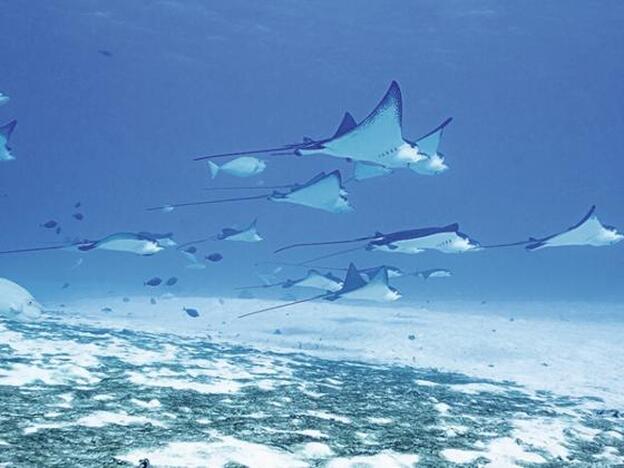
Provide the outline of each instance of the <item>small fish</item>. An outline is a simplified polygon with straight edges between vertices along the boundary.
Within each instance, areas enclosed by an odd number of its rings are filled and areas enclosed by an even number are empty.
[[[158,286],[162,283],[162,279],[158,277],[154,277],[144,283],[145,286],[157,287]]]
[[[81,213],[75,213],[71,216],[73,216],[73,218],[79,221],[82,221],[84,219],[84,215]]]
[[[125,303],[129,303],[130,301],[131,300],[127,297],[125,297],[121,300]]]
[[[112,312],[113,310],[109,307],[105,307],[100,310],[103,312]]]
[[[57,227],[55,231],[56,235],[60,235],[61,233],[61,227],[59,227],[61,226]]]
[[[111,51],[104,49],[99,49],[97,52],[101,55],[109,58],[113,56],[113,54]]]
[[[69,288],[70,284],[68,283],[64,283],[61,288],[61,289],[65,289]]]
[[[172,277],[168,279],[165,284],[168,286],[173,286],[178,282],[178,278],[176,277]]]
[[[52,229],[57,227],[59,223],[53,220],[50,220],[46,222],[40,225],[40,226],[48,229]]]
[[[186,312],[190,317],[195,318],[199,316],[199,312],[195,309],[191,308],[183,308],[184,312]]]
[[[223,256],[219,253],[213,253],[211,254],[206,256],[205,258],[210,261],[213,262],[218,262],[222,260],[223,258]]]
[[[157,302],[155,298],[151,298],[150,300],[150,304],[152,305],[156,305],[157,303]]]
[[[219,166],[210,160],[208,163],[212,179],[216,178],[219,172],[223,172],[230,175],[238,177],[250,177],[262,173],[266,167],[266,163],[263,161],[254,157],[247,156],[243,156],[230,161]]]
[[[74,205],[74,208],[77,209],[81,207],[82,205],[80,201],[78,203],[77,201]]]
[[[159,210],[163,213],[170,213],[174,211],[175,207],[171,205],[166,205],[159,208]]]

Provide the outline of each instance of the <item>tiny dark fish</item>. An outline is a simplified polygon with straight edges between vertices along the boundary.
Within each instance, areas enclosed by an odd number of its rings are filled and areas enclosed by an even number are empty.
[[[125,303],[131,302],[129,301],[131,300],[127,297],[125,297],[121,300]]]
[[[152,298],[151,297],[150,302],[152,305],[156,305],[157,302],[156,299]]]
[[[183,308],[183,309],[190,317],[195,318],[199,316],[199,312],[195,309],[189,308]]]
[[[58,225],[57,221],[51,220],[44,223],[40,226],[48,229],[52,229],[57,227]]]
[[[64,283],[61,288],[61,289],[65,289],[69,288],[70,284],[68,283]]]
[[[99,49],[98,52],[100,54],[103,56],[108,57],[112,57],[113,55],[114,54],[110,51],[105,49]]]
[[[78,209],[79,208],[82,206],[81,202],[77,202],[74,204],[74,208]]]
[[[222,260],[223,258],[223,256],[219,253],[213,253],[211,254],[206,256],[205,258],[210,261],[213,262],[218,262]]]
[[[100,310],[103,312],[112,312],[113,310],[109,307],[105,307]]]
[[[168,279],[165,284],[168,286],[172,286],[174,285],[178,282],[178,278],[174,277],[172,277]]]
[[[57,227],[56,231],[55,231],[57,235],[60,235],[61,233],[61,228],[59,227]]]
[[[195,246],[192,246],[185,249],[184,252],[191,254],[196,254],[198,250]]]
[[[162,279],[158,278],[159,277],[155,277],[149,280],[144,283],[145,286],[150,286],[154,287],[158,286],[162,283]]]
[[[81,213],[74,213],[73,216],[73,218],[79,221],[82,221],[84,219],[84,215]]]

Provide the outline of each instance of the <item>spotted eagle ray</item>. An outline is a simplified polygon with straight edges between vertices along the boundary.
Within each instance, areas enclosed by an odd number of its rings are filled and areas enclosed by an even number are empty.
[[[343,240],[293,244],[278,249],[274,252],[277,253],[296,248],[306,247],[366,242],[365,246],[359,246],[306,261],[301,263],[305,264],[363,248],[370,251],[379,251],[396,253],[415,254],[430,250],[446,253],[461,253],[481,250],[480,244],[465,234],[459,231],[459,225],[455,223],[444,227],[433,227],[414,229],[385,234],[378,232],[375,235]]]
[[[602,224],[594,213],[596,208],[594,204],[590,209],[588,213],[575,225],[563,231],[540,239],[532,238],[527,242],[526,249],[532,251],[549,247],[576,246],[592,246],[596,247],[613,245],[623,240],[624,235],[617,232],[615,227]]]
[[[337,292],[330,292],[304,299],[262,309],[247,313],[238,317],[242,318],[270,311],[276,310],[319,299],[323,299],[331,301],[342,299],[362,300],[380,302],[388,302],[397,300],[402,296],[397,290],[389,285],[387,269],[381,268],[368,282],[361,274],[352,262],[349,267],[342,286]]]
[[[347,198],[347,193],[343,186],[340,172],[336,170],[328,174],[323,171],[302,185],[296,184],[289,186],[289,190],[285,192],[276,190],[270,193],[251,196],[212,200],[195,201],[148,208],[148,211],[161,211],[165,208],[174,208],[234,202],[256,200],[266,200],[275,202],[288,203],[314,208],[333,213],[341,213],[353,210]]]
[[[62,250],[78,252],[87,252],[97,250],[101,250],[132,253],[143,256],[147,256],[155,254],[163,250],[171,240],[170,237],[160,239],[154,238],[144,234],[128,233],[116,233],[95,241],[88,240],[84,240],[53,246],[37,247],[4,251],[0,251],[0,254],[7,254],[36,252],[58,250]]]
[[[271,153],[284,155],[293,154],[301,156],[316,155],[323,155],[392,168],[409,168],[425,174],[440,172],[446,169],[442,157],[437,150],[443,130],[452,119],[448,119],[436,129],[418,140],[412,141],[403,138],[402,119],[402,96],[398,83],[393,81],[385,95],[373,111],[361,123],[357,124],[351,115],[347,112],[337,132],[330,138],[318,140],[307,138],[301,143],[266,149],[202,156],[194,159],[200,160],[249,154]]]
[[[315,289],[319,289],[324,291],[335,292],[340,290],[344,283],[338,278],[332,275],[331,273],[323,274],[316,270],[310,269],[304,277],[297,279],[290,279],[273,283],[236,288],[237,290],[244,289],[260,289],[271,288],[280,286],[284,288],[302,287]]]
[[[17,120],[13,120],[0,127],[0,162],[6,162],[16,160],[12,153],[12,149],[9,145],[10,139],[13,132],[17,123]]]

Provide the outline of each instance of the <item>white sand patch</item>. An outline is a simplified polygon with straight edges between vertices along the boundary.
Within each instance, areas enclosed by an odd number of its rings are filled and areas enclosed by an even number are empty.
[[[229,299],[221,305],[217,298],[178,297],[151,307],[148,297],[136,297],[131,303],[115,306],[115,312],[104,315],[99,310],[113,299],[93,299],[68,304],[75,315],[67,318],[73,322],[86,322],[108,328],[123,328],[197,336],[210,336],[219,340],[253,346],[261,349],[303,352],[329,358],[362,360],[372,363],[394,363],[459,372],[496,381],[509,380],[533,390],[542,389],[560,394],[602,397],[610,407],[624,406],[624,356],[620,342],[624,332],[624,304],[512,302],[480,304],[465,302],[440,302],[426,308],[408,305],[387,307],[373,306],[356,306],[345,303],[313,302],[283,311],[276,311],[243,319],[236,319],[237,314],[281,303],[274,301]],[[211,311],[195,319],[173,312],[189,306]],[[467,384],[462,392],[504,391],[502,387]],[[273,334],[278,329],[298,329],[296,334]],[[409,330],[416,330],[416,340],[408,340]],[[415,384],[427,385],[426,380]]]
[[[137,406],[147,409],[156,409],[162,406],[158,399],[154,399],[147,401],[132,398],[130,401]]]
[[[414,381],[417,385],[421,386],[425,386],[430,387],[439,386],[440,384],[431,381],[419,379],[418,379]]]
[[[162,372],[141,373],[132,371],[127,373],[129,380],[134,384],[154,387],[167,388],[172,388],[178,390],[189,390],[207,394],[234,393],[240,391],[242,385],[237,382],[226,380],[216,380],[210,383],[197,382],[181,378],[175,379],[163,376]]]
[[[318,430],[312,429],[306,429],[302,430],[294,431],[296,433],[310,437],[318,439],[327,439],[328,437],[327,435],[322,432]]]
[[[495,439],[488,444],[487,450],[483,455],[490,460],[486,466],[493,468],[517,468],[517,462],[534,463],[545,463],[546,461],[541,455],[534,453],[527,452],[521,447],[512,438],[507,437],[503,438]]]
[[[301,393],[302,393],[311,398],[318,399],[324,396],[326,394],[322,393],[313,391],[305,388],[301,388]]]
[[[370,417],[368,418],[367,418],[370,423],[380,425],[387,425],[393,423],[394,420],[390,418],[382,417]]]
[[[42,423],[40,424],[34,424],[23,429],[23,433],[26,435],[32,434],[38,432],[39,430],[52,429],[57,429],[67,427],[71,424],[63,423]]]
[[[435,404],[434,407],[440,414],[441,415],[446,415],[450,412],[451,408],[451,406],[445,403],[441,402]]]
[[[474,461],[478,458],[484,455],[483,452],[479,451],[456,449],[445,449],[440,452],[441,457],[451,462],[461,464],[470,463]]]
[[[514,428],[512,432],[512,437],[516,440],[520,440],[523,444],[546,451],[554,457],[560,457],[564,459],[570,454],[565,444],[565,437],[564,430],[569,426],[559,419],[524,419],[513,421]]]
[[[82,367],[70,364],[64,364],[56,366],[53,364],[44,366],[43,364],[35,365],[23,364],[17,363],[7,369],[0,368],[0,385],[15,386],[20,386],[41,383],[48,385],[81,384],[88,384],[90,385],[98,383],[100,379],[86,369]]]
[[[334,421],[346,424],[351,424],[351,419],[345,416],[338,415],[322,411],[309,411],[305,414],[321,419]]]
[[[165,427],[165,425],[158,421],[141,416],[129,415],[123,411],[118,413],[103,411],[99,411],[80,418],[75,424],[88,427],[102,427],[106,425],[112,424],[126,426],[136,424],[150,424],[161,427]]]
[[[419,461],[419,456],[410,454],[400,454],[388,451],[376,455],[347,457],[337,458],[332,460],[327,464],[327,468],[374,468],[378,467],[389,468],[411,468]]]
[[[120,459],[136,465],[140,459],[148,457],[153,466],[161,468],[178,467],[193,468],[220,467],[230,463],[237,463],[252,468],[306,468],[308,464],[289,453],[262,445],[241,441],[232,437],[224,437],[214,442],[178,442],[170,443],[163,448],[153,449],[140,449],[118,457]]]
[[[609,464],[607,466],[619,466],[624,463],[624,456],[620,455],[619,451],[616,447],[606,446],[601,453],[596,455],[595,457],[598,461]]]
[[[61,401],[58,403],[53,406],[55,406],[61,408],[70,408],[72,407],[72,403],[74,399],[74,395],[71,393],[64,393],[64,394],[57,395]]]
[[[93,395],[93,400],[98,401],[110,401],[115,399],[116,398],[112,395],[106,394],[99,394],[94,396]]]
[[[612,430],[604,433],[604,435],[617,440],[621,440],[624,439],[624,435],[618,431]]]
[[[581,425],[577,425],[572,428],[573,434],[577,437],[586,441],[593,441],[596,436],[603,431],[596,429]]]
[[[501,386],[485,383],[470,383],[468,384],[454,384],[450,386],[453,390],[468,394],[475,395],[481,393],[496,393],[501,394],[506,392],[508,388]]]
[[[329,446],[325,444],[317,442],[309,442],[304,445],[299,452],[302,457],[306,459],[324,459],[332,456],[333,452]]]

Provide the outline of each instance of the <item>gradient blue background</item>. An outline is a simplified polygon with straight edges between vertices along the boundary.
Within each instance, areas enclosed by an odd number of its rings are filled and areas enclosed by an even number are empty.
[[[0,257],[0,275],[20,282],[43,298],[141,292],[143,281],[154,275],[181,277],[178,294],[233,294],[231,287],[255,282],[253,262],[274,259],[295,260],[328,251],[312,250],[274,257],[271,250],[284,244],[459,222],[463,231],[485,244],[545,235],[576,223],[595,202],[602,222],[624,228],[624,109],[624,3],[618,1],[524,2],[472,1],[217,1],[34,0],[0,2],[0,90],[12,98],[0,111],[0,120],[19,119],[12,143],[18,161],[0,164],[0,236],[1,250],[57,242],[57,236],[38,226],[49,219],[59,219],[66,235],[96,238],[117,231],[173,231],[179,241],[210,235],[225,226],[246,224],[256,217],[266,242],[254,245],[219,243],[204,250],[223,253],[226,260],[203,271],[186,271],[184,258],[171,252],[147,258],[104,252],[89,254],[80,269],[70,270],[78,255],[64,252]],[[416,138],[449,116],[455,117],[441,145],[452,170],[435,178],[405,171],[349,187],[356,212],[343,215],[266,202],[193,208],[168,214],[148,213],[143,208],[156,204],[214,196],[201,190],[211,184],[206,166],[191,159],[202,154],[293,142],[304,136],[318,138],[332,134],[345,109],[361,119],[373,108],[394,78],[401,84],[404,100],[404,130],[408,138]],[[624,244],[609,248],[569,248],[526,253],[522,248],[461,255],[430,253],[413,256],[362,253],[331,260],[338,267],[355,258],[362,267],[386,262],[410,269],[448,267],[456,273],[452,279],[426,282],[404,279],[395,283],[410,299],[434,298],[621,301],[624,297]],[[349,163],[327,158],[274,158],[263,175],[250,182],[266,184],[305,181],[319,171],[337,168],[349,175]],[[86,219],[81,223],[70,219],[76,201],[81,201]],[[248,184],[224,175],[214,185]],[[58,289],[66,280],[73,286],[64,292]],[[98,49],[111,50],[112,58],[99,54]]]

